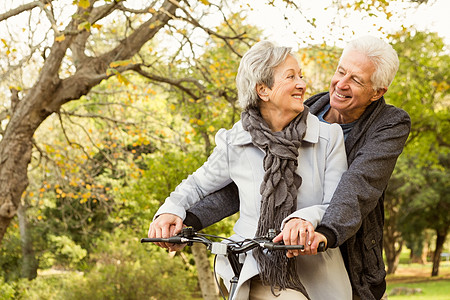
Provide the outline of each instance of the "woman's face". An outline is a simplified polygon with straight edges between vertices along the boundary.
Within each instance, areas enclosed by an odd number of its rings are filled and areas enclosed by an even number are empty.
[[[262,84],[259,88],[258,93],[263,101],[261,108],[263,107],[267,110],[270,110],[272,117],[288,120],[288,123],[304,110],[303,101],[306,85],[302,78],[301,69],[296,59],[289,54],[283,63],[282,63],[274,69],[274,83],[272,89]]]

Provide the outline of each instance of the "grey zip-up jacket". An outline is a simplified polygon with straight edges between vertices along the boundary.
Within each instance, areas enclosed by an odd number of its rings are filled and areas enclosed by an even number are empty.
[[[349,168],[343,175],[321,222],[315,230],[327,236],[328,248],[340,247],[352,285],[355,294],[366,300],[381,299],[386,289],[385,268],[382,256],[382,239],[384,220],[384,193],[398,157],[401,153],[410,131],[411,123],[409,115],[403,110],[387,104],[383,97],[370,105],[356,122],[346,139],[345,144]],[[239,203],[235,185],[231,184],[222,190],[208,196],[196,207],[192,207],[188,212],[184,223],[198,229],[206,227],[238,211]],[[318,94],[305,101],[305,105],[309,106],[311,114],[318,114],[329,102],[329,93]],[[221,214],[210,214],[211,210],[220,211]]]

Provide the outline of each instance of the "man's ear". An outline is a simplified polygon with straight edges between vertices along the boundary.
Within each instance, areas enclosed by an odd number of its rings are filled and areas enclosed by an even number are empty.
[[[268,87],[266,85],[262,84],[258,84],[257,83],[256,88],[257,93],[261,100],[266,101],[270,100],[269,99],[269,96],[268,91],[267,93]]]
[[[379,99],[387,92],[387,88],[379,88],[372,97],[371,100],[371,102],[377,101]]]

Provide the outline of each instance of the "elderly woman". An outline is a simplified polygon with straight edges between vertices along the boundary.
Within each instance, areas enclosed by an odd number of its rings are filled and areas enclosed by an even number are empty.
[[[310,222],[314,227],[320,222],[343,172],[347,169],[342,129],[337,125],[324,124],[310,113],[303,103],[306,86],[297,60],[289,47],[279,47],[267,41],[261,41],[252,47],[242,58],[236,79],[239,103],[243,109],[241,119],[230,130],[220,129],[216,136],[216,147],[204,165],[182,182],[159,209],[149,229],[149,237],[169,237],[179,232],[188,209],[207,195],[234,181],[239,189],[240,205],[240,216],[234,227],[235,235],[231,238],[239,240],[267,234],[269,228],[278,228],[291,236],[304,237],[306,233],[297,231],[298,226],[283,226],[287,221]],[[315,256],[300,256],[290,259],[281,251],[275,251],[268,255],[265,251],[257,250],[243,257],[244,263],[234,299],[351,299],[351,287],[339,249],[331,249]],[[220,260],[216,268],[227,283],[233,274],[231,268],[225,261]],[[162,247],[171,248],[168,244],[160,243]]]

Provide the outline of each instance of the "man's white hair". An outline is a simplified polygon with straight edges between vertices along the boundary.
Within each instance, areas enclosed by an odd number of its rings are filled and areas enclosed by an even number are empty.
[[[378,38],[371,36],[364,36],[349,42],[345,47],[341,56],[341,60],[344,54],[350,51],[356,51],[366,56],[375,66],[375,71],[371,77],[372,84],[374,89],[377,90],[381,88],[388,88],[393,80],[399,67],[399,60],[396,52],[391,45]]]

